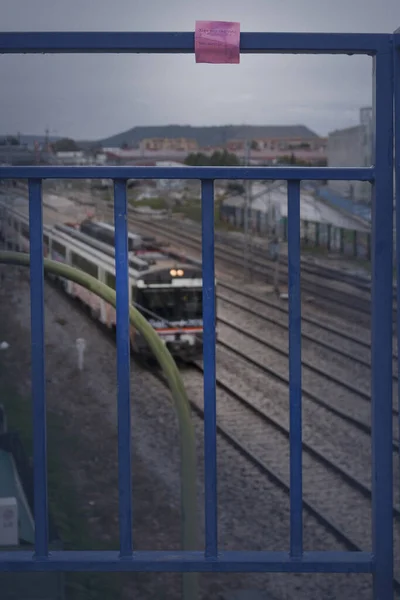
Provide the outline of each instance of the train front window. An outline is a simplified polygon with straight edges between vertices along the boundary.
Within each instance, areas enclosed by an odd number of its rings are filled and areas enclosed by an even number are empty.
[[[179,300],[178,304],[180,313],[182,316],[180,318],[189,320],[198,319],[202,319],[202,290],[190,289],[179,289],[181,290],[176,290]]]
[[[151,288],[153,289],[139,290],[138,295],[137,302],[143,311],[144,316],[148,319],[163,319],[168,321],[175,320],[176,304],[174,290],[170,290]]]
[[[202,319],[202,289],[175,289],[149,288],[144,290],[138,290],[137,303],[142,310],[143,314],[148,320],[161,319],[169,321],[194,320]]]

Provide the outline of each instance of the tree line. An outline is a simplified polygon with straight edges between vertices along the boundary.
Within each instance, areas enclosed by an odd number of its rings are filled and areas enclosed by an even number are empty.
[[[240,162],[236,154],[230,153],[226,150],[221,151],[214,151],[210,156],[202,152],[194,153],[189,154],[184,161],[186,165],[191,166],[239,166]]]

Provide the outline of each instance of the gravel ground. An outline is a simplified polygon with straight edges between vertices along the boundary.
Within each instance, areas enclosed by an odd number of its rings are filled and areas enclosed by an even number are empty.
[[[306,399],[307,393],[312,394],[336,410],[340,410],[343,414],[347,415],[368,426],[371,424],[371,401],[361,396],[337,383],[329,380],[321,374],[315,373],[303,365],[302,372],[302,384],[305,400],[310,401]],[[239,351],[275,372],[282,377],[289,379],[288,359],[284,357],[277,351],[263,345],[259,342],[251,339],[224,324],[218,324],[218,339],[230,347]],[[352,365],[348,364],[346,370],[347,381],[369,395],[369,390],[362,389],[366,387],[364,378],[356,379],[355,372],[351,381],[349,371]],[[320,358],[316,358],[310,361],[313,366],[320,368],[328,373],[332,372],[328,364],[324,365]],[[398,439],[398,421],[397,416],[393,414],[393,430],[395,439]],[[393,391],[394,406],[396,406],[397,390],[397,384],[394,384]],[[271,338],[267,332],[265,336],[267,340],[272,342]],[[359,380],[361,385],[357,384]]]
[[[70,455],[65,457],[80,496],[80,504],[95,534],[106,540],[116,539],[117,531],[116,407],[115,346],[107,336],[57,291],[46,286],[46,363],[48,410],[63,416],[65,427],[75,433],[77,442]],[[150,372],[134,363],[132,367],[131,388],[132,399],[135,543],[139,549],[179,548],[179,461],[177,424],[170,407],[169,394]],[[251,466],[223,441],[218,440],[219,493],[219,533],[221,546],[230,549],[282,549],[288,547],[288,498],[255,471]],[[329,599],[371,598],[370,577],[358,575],[215,575],[201,575],[202,598],[218,598],[224,589],[262,588],[270,598]],[[10,348],[1,355],[21,393],[29,393],[30,341],[28,284],[15,275],[17,270],[8,268],[7,287],[2,288],[0,307],[1,338],[10,342]],[[180,577],[173,575],[123,575],[125,597],[174,599],[180,597]],[[305,515],[305,543],[307,548],[325,549],[334,547],[334,541],[309,517]],[[83,337],[89,342],[83,375],[77,371],[74,343],[77,337]],[[190,395],[200,403],[202,396],[202,383],[187,372],[184,376]],[[202,480],[202,423],[195,418],[199,464],[199,499]]]
[[[243,328],[264,337],[272,343],[287,351],[288,345],[288,331],[283,329],[278,323],[287,326],[287,315],[261,303],[242,296],[238,293],[223,290],[223,295],[233,301],[238,305],[233,305],[226,301],[218,299],[218,315],[225,319],[236,323]],[[350,363],[348,358],[341,356],[334,351],[322,348],[311,341],[302,338],[302,356],[317,367],[322,369],[344,381],[356,386],[366,393],[370,393],[370,368],[364,366],[357,363]],[[311,336],[317,340],[369,362],[370,358],[370,349],[363,348],[358,344],[345,339],[338,334],[328,332],[316,326],[302,321],[302,333]],[[394,405],[397,409],[397,383],[393,385]],[[274,320],[276,324],[266,321],[263,317]],[[394,360],[394,374],[397,374],[397,366]],[[250,309],[254,313],[248,313]]]
[[[303,476],[304,498],[310,502],[323,514],[327,516],[355,542],[363,549],[369,550],[371,545],[370,533],[371,527],[370,503],[353,490],[338,476],[329,471],[316,460],[303,452]],[[273,427],[262,422],[259,417],[243,406],[226,391],[219,389],[217,395],[217,405],[218,421],[238,440],[263,462],[268,456],[268,466],[289,485],[289,444],[287,438]],[[235,390],[245,398],[249,397],[249,389],[240,389],[236,382],[231,380],[231,384]],[[252,404],[259,405],[252,392]],[[265,412],[272,417],[272,411],[265,407]],[[332,550],[338,544],[332,540]],[[305,547],[309,550],[316,546],[311,545]],[[319,444],[318,449],[324,450]],[[310,531],[311,539],[314,532]],[[335,496],[331,493],[335,489]],[[340,504],[336,501],[340,497]],[[197,373],[198,379],[202,377]],[[186,387],[191,387],[189,382]]]
[[[343,338],[343,334],[347,335],[351,335],[359,339],[366,344],[370,344],[370,328],[366,328],[354,323],[350,323],[346,320],[327,313],[320,310],[311,303],[307,301],[303,301],[302,306],[302,317],[313,319],[317,323],[302,321],[302,330],[306,333],[313,335],[324,335],[324,341],[339,345],[344,351],[347,347],[346,344],[352,344],[351,348],[353,351],[355,345],[357,352],[363,348],[358,343],[349,341]],[[238,296],[237,300],[248,305],[251,309],[255,307],[259,310],[267,311],[270,317],[282,323],[288,324],[288,316],[287,312],[282,312],[282,308],[287,309],[288,303],[280,300],[274,295],[265,296],[264,286],[261,284],[249,284],[241,286],[241,289],[235,291],[225,288],[221,285],[219,290],[222,295],[231,297],[236,300],[235,292]],[[333,327],[336,331],[332,332],[320,327],[319,325]],[[241,291],[254,295],[255,299],[250,298],[239,293]],[[264,296],[268,304],[263,304]]]
[[[275,345],[283,351],[288,353],[288,330],[275,323],[265,320],[264,316],[275,320],[274,311],[267,308],[251,307],[254,312],[249,314],[250,301],[246,302],[239,294],[235,298],[232,293],[230,296],[235,303],[235,305],[223,300],[218,300],[218,316],[239,326],[251,334],[254,334],[264,339],[269,343]],[[317,342],[324,342],[322,330],[318,335],[312,334],[312,339],[304,338],[305,328],[302,324],[302,359],[338,378],[342,381],[354,384],[354,379],[356,375],[357,386],[368,394],[370,390],[370,368],[358,363],[353,363],[350,370],[349,359],[339,354],[335,350],[339,348],[337,343],[330,345],[331,349],[320,346]],[[276,321],[287,327],[287,322],[282,318]],[[222,330],[223,325],[218,325],[218,330]]]
[[[303,396],[303,440],[365,485],[371,488],[371,444],[369,436],[357,431],[350,425],[321,407],[313,405]],[[363,549],[370,548],[371,539],[370,535],[371,525],[370,502],[348,486],[340,477],[326,472],[326,468],[303,452],[304,496],[314,503],[322,513],[330,516],[337,525],[341,528]],[[288,430],[289,427],[289,405],[287,387],[281,384],[274,382],[266,375],[233,354],[224,350],[217,350],[218,375],[221,381],[247,399],[251,398],[251,403],[275,419]],[[230,428],[235,419],[240,425],[236,436],[243,440],[246,446],[252,447],[257,456],[272,456],[271,452],[275,447],[274,468],[288,482],[288,462],[281,459],[281,454],[285,452],[288,457],[289,449],[288,440],[269,427],[267,433],[257,424],[258,418],[241,407],[237,408],[237,402],[221,391],[221,397],[218,401],[218,408],[222,419],[227,421]],[[400,556],[400,537],[396,521],[394,522],[395,552]],[[393,471],[394,488],[397,498],[398,480],[398,465],[394,460]],[[335,490],[335,497],[331,496],[331,490]],[[237,416],[246,413],[245,417]]]
[[[351,471],[362,474],[370,482],[370,440],[368,436],[360,432],[337,416],[332,414],[323,407],[315,404],[303,396],[303,418],[304,438],[313,445],[318,443],[323,443],[325,448],[329,450],[328,456],[332,456]],[[222,377],[231,378],[231,386],[245,395],[252,389],[252,402],[269,413],[278,416],[288,426],[289,420],[289,402],[287,386],[273,379],[260,370],[250,365],[240,358],[225,349],[217,350],[217,363]],[[260,361],[268,364],[268,350]],[[358,456],[354,457],[354,446],[358,443]]]

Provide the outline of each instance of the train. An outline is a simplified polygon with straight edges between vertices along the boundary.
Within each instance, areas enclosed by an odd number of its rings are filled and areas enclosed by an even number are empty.
[[[202,356],[203,348],[203,323],[202,270],[201,263],[169,251],[152,238],[147,238],[136,233],[128,232],[129,300],[151,324],[174,358],[193,360]],[[44,256],[73,266],[89,274],[115,290],[116,285],[115,266],[115,231],[113,225],[88,219],[79,224],[43,225],[43,248]],[[0,236],[8,249],[29,253],[29,220],[27,215],[3,202],[0,206]],[[48,274],[49,278],[58,282],[69,296],[79,299],[88,309],[93,317],[111,329],[116,330],[116,311],[112,306],[85,288],[71,281]],[[130,337],[132,352],[148,358],[152,353],[144,338],[131,326]]]

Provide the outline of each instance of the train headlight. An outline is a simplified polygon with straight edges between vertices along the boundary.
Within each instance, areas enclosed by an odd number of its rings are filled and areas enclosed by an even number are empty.
[[[175,269],[171,269],[170,271],[170,275],[174,277],[177,275],[177,271]]]
[[[177,274],[178,276],[182,276],[184,275],[184,271],[180,269],[178,271],[177,269]]]

